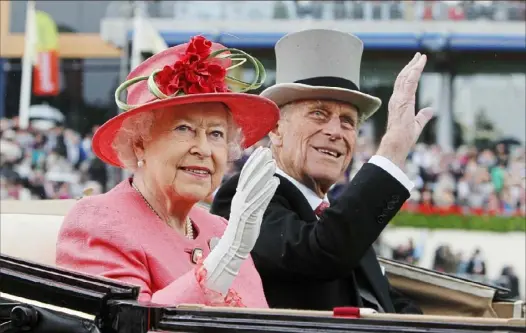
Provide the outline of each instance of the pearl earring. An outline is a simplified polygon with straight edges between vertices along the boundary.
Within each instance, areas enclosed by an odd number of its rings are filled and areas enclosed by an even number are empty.
[[[138,168],[139,168],[143,167],[144,163],[144,159],[143,161],[142,159],[138,161],[137,164]]]

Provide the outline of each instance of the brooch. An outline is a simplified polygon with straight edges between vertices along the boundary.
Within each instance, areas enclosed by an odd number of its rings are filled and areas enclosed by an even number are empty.
[[[191,253],[191,261],[195,264],[196,264],[202,259],[203,255],[203,250],[200,248],[194,248]]]
[[[204,255],[203,249],[197,247],[192,250],[188,249],[185,249],[185,252],[189,253],[191,258],[192,263],[196,264],[201,261]],[[220,239],[216,237],[214,237],[210,239],[208,243],[210,250],[213,250],[218,243]]]

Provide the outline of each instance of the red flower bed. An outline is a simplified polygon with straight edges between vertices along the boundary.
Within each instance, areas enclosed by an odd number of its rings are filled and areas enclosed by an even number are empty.
[[[405,212],[416,213],[424,215],[438,215],[442,216],[451,215],[463,216],[467,215],[484,216],[501,216],[501,215],[518,217],[525,216],[518,208],[514,214],[504,213],[503,209],[495,210],[487,210],[483,208],[473,208],[456,206],[442,207],[437,207],[432,205],[426,204],[414,204],[406,202],[401,210]]]

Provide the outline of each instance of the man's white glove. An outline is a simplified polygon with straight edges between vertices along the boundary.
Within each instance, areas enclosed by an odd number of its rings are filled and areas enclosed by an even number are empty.
[[[223,294],[227,293],[239,271],[242,263],[249,255],[254,246],[259,235],[263,215],[279,184],[279,179],[275,176],[276,164],[269,149],[260,147],[254,151],[243,167],[240,175],[236,192],[232,200],[230,217],[228,225],[221,239],[205,260],[203,264],[207,272],[206,284],[208,288]]]

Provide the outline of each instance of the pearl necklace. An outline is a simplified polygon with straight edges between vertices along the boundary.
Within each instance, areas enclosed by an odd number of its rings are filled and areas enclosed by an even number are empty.
[[[191,218],[187,217],[185,225],[185,236],[189,239],[193,240],[194,238],[193,228]],[[133,181],[131,183],[132,186],[142,198],[143,200],[150,209],[158,218],[162,220],[162,219],[159,215],[153,208],[140,191],[137,187]]]

